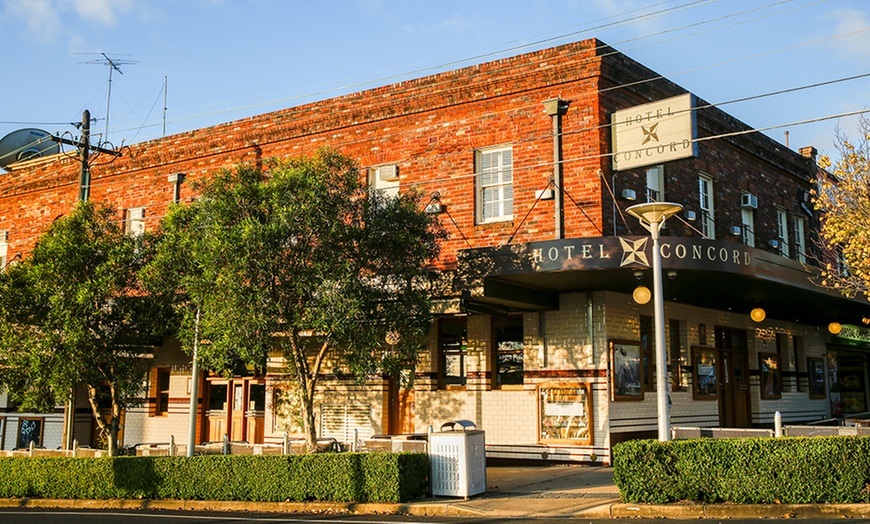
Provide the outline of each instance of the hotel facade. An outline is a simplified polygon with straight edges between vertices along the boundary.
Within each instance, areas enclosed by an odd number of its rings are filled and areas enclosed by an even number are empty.
[[[752,428],[772,426],[777,411],[789,425],[868,411],[868,331],[861,327],[870,305],[815,286],[812,278],[823,255],[818,246],[819,217],[810,199],[819,172],[813,148],[789,149],[597,40],[592,39],[330,99],[129,146],[115,161],[91,167],[90,199],[115,205],[128,231],[155,230],[171,203],[196,197],[190,183],[241,163],[259,164],[271,157],[307,155],[326,145],[357,160],[371,187],[389,192],[417,189],[425,194],[426,211],[437,215],[449,235],[434,266],[441,274],[428,348],[398,376],[372,379],[362,384],[331,375],[322,378],[317,405],[320,435],[345,442],[377,436],[423,433],[450,420],[469,419],[486,432],[487,455],[492,458],[609,462],[611,446],[629,438],[656,438],[657,412],[652,247],[650,235],[625,209],[641,202],[675,202],[683,209],[664,223],[660,240],[669,417],[671,426]],[[201,379],[196,441],[229,440],[274,444],[299,431],[291,378],[275,355],[266,373],[243,370],[231,378],[207,374]],[[79,193],[79,162],[74,158],[55,155],[13,165],[0,181],[0,228],[6,231],[0,254],[25,256],[51,221],[74,207]],[[191,361],[171,338],[158,347],[142,404],[124,413],[123,445],[186,440],[190,419]],[[3,450],[20,444],[21,432],[38,432],[46,448],[61,445],[62,414],[20,414],[7,404],[1,413]],[[75,411],[72,435],[82,444],[98,440],[89,410],[82,401]]]

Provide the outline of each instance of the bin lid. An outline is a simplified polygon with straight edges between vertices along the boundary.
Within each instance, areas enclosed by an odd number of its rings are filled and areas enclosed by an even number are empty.
[[[441,431],[463,431],[472,430],[476,428],[476,424],[472,421],[463,419],[464,420],[456,420],[445,422],[441,427]]]

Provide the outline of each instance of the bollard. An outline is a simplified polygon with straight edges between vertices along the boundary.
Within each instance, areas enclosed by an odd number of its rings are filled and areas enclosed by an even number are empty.
[[[283,455],[287,455],[291,454],[291,447],[289,437],[289,432],[285,430],[283,440]]]
[[[230,452],[230,447],[228,438],[228,434],[225,433],[223,436],[223,449],[222,451],[224,455],[228,455]]]
[[[774,422],[775,426],[775,437],[782,437],[782,416],[780,411],[775,411],[775,420]]]
[[[352,451],[355,452],[359,452],[359,438],[358,429],[354,427],[353,434],[353,442]]]
[[[29,456],[32,457],[34,456],[35,443],[32,439],[29,443]]]
[[[169,450],[169,456],[175,456],[176,454],[176,449],[174,435],[170,435]]]
[[[77,457],[78,446],[78,442],[77,439],[74,439],[72,445],[72,457],[75,458]]]

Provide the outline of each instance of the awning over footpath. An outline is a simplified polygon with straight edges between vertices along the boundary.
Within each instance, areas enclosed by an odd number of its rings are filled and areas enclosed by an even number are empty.
[[[816,285],[818,270],[772,252],[733,242],[677,237],[661,237],[661,245],[664,300],[720,310],[749,313],[755,307],[764,308],[768,317],[807,324],[824,325],[834,321],[846,324],[860,324],[862,319],[870,317],[870,303],[865,299],[853,299]],[[629,294],[640,284],[652,288],[652,242],[650,237],[595,237],[569,239],[465,250],[459,253],[457,272],[457,288],[466,290],[465,307],[470,311],[499,315],[512,312],[558,309],[558,294],[566,292],[609,290]]]

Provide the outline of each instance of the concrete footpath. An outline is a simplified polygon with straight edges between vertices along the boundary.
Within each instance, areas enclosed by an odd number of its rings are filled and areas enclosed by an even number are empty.
[[[618,490],[614,484],[612,468],[575,465],[533,467],[488,467],[487,472],[487,492],[467,499],[438,497],[397,504],[341,503],[268,503],[204,501],[122,500],[81,500],[0,499],[0,507],[17,507],[87,509],[147,509],[289,513],[325,513],[406,514],[420,516],[460,516],[502,519],[523,517],[592,518],[629,518],[636,517],[686,519],[709,518],[802,518],[825,519],[870,517],[870,505],[859,504],[787,505],[694,504],[684,503],[661,505],[626,504],[620,502]]]

